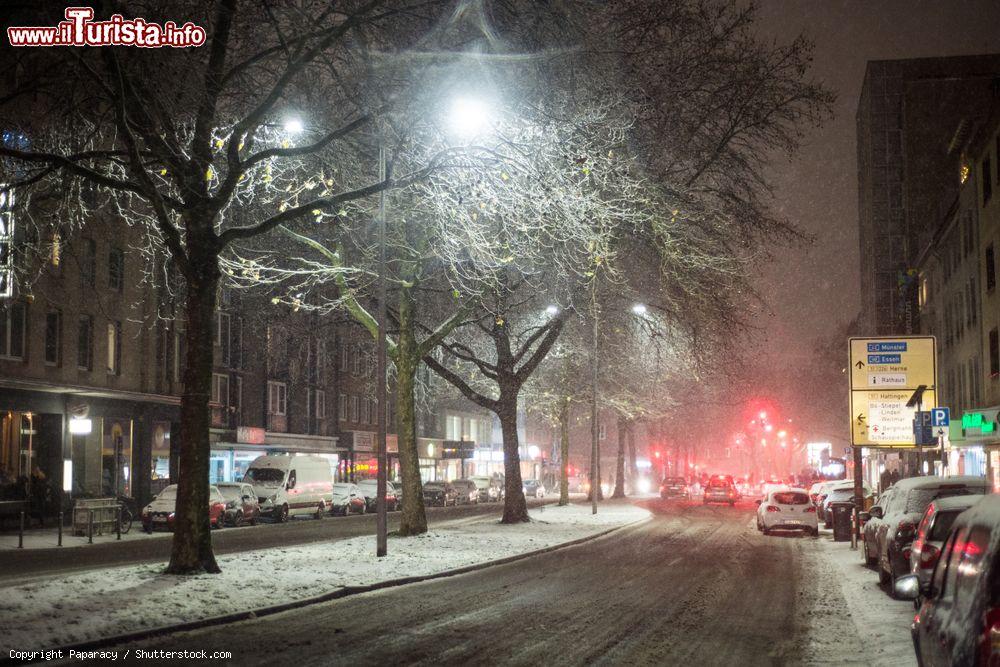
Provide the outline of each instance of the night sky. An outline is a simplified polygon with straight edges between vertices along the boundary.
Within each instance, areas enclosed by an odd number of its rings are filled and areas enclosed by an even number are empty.
[[[814,340],[853,318],[859,307],[857,183],[855,145],[855,114],[867,61],[874,60],[1000,52],[1000,3],[995,0],[864,0],[816,1],[762,0],[760,10],[760,33],[787,43],[801,32],[815,42],[814,76],[838,93],[834,119],[808,134],[804,147],[792,160],[774,164],[778,209],[802,230],[816,237],[809,247],[775,249],[776,262],[765,269],[759,288],[768,300],[773,314],[757,324],[763,327],[761,344],[763,355],[793,363],[810,354]]]

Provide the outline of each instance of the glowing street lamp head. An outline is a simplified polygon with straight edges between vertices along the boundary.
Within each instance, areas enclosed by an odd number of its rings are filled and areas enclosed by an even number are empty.
[[[546,309],[546,313],[551,316],[556,316],[559,312],[559,308],[555,305],[549,305]]]
[[[450,108],[448,121],[451,131],[459,138],[465,140],[473,139],[484,131],[487,127],[489,119],[489,111],[487,106],[482,100],[468,97],[459,97],[453,101]]]
[[[289,134],[298,134],[304,131],[304,126],[301,120],[298,118],[293,117],[285,121],[284,126],[285,132]]]
[[[642,316],[646,315],[647,311],[647,305],[639,303],[632,306],[632,311],[635,315]]]
[[[767,418],[767,414],[766,411],[760,411],[759,416],[759,417],[761,420],[765,420]]]
[[[764,428],[765,428],[765,431],[770,432],[773,430],[773,426],[770,424],[766,424]]]

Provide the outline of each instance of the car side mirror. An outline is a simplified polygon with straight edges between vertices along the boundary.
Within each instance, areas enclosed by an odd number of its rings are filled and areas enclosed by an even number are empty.
[[[759,506],[762,504],[762,499],[757,499],[755,502],[756,505]]]
[[[879,519],[883,518],[883,511],[881,507],[877,506],[873,506],[868,512],[871,517],[879,518]]]
[[[914,600],[918,598],[921,592],[918,576],[913,574],[907,574],[896,579],[893,583],[893,590],[896,598],[904,600]]]
[[[871,519],[871,514],[868,512],[860,512],[858,515],[860,521],[862,522],[866,522]]]

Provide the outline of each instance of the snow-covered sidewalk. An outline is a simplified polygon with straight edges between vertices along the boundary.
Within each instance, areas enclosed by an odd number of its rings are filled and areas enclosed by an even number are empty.
[[[821,538],[816,542],[815,561],[817,580],[813,582],[818,597],[811,644],[812,654],[807,661],[811,664],[863,664],[875,667],[895,667],[916,665],[916,660],[909,630],[915,613],[912,602],[894,600],[880,587],[877,573],[863,565],[860,548],[851,550],[849,542],[833,542],[830,531],[821,531]]]
[[[602,504],[597,515],[592,515],[589,504],[563,507],[550,506],[531,510],[532,523],[502,527],[493,517],[441,528],[415,538],[389,538],[389,556],[376,559],[374,536],[247,552],[218,557],[222,574],[176,577],[162,574],[163,565],[138,565],[99,570],[0,588],[5,603],[0,610],[0,627],[5,628],[0,655],[8,655],[9,650],[42,650],[170,625],[241,612],[331,593],[344,587],[367,585],[405,577],[426,576],[547,548],[648,518],[649,511],[627,504]]]

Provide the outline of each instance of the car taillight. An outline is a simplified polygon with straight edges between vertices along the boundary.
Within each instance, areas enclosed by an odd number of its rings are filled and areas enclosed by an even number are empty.
[[[895,538],[897,543],[908,542],[912,541],[915,531],[915,526],[911,521],[903,519],[898,523]]]
[[[910,561],[911,553],[911,546],[907,546],[902,549],[902,556],[904,560],[908,562]]]
[[[806,508],[805,508],[804,512],[809,513],[816,513],[818,509],[814,506],[810,506]]]
[[[996,664],[1000,658],[1000,608],[993,607],[987,610],[983,616],[983,629],[979,643],[979,651],[980,657],[979,664],[986,665],[992,665]]]
[[[765,508],[767,512],[781,512],[780,508],[773,505],[769,505]]]
[[[919,553],[919,567],[923,569],[933,569],[940,553],[940,549],[930,544],[924,543]]]

